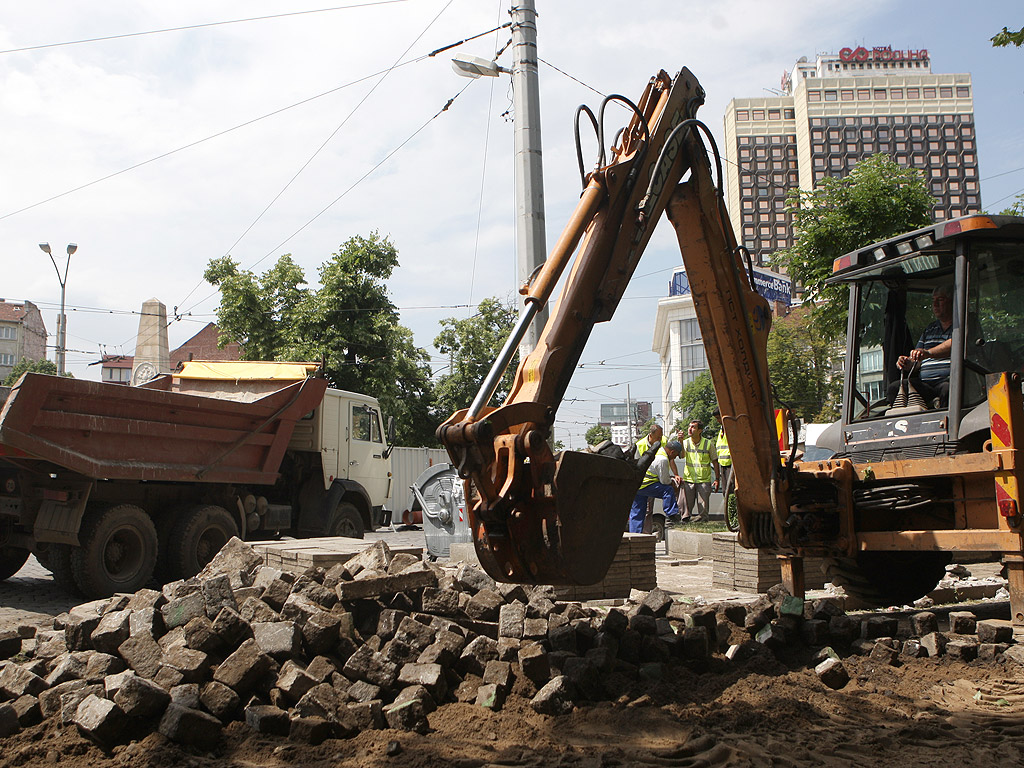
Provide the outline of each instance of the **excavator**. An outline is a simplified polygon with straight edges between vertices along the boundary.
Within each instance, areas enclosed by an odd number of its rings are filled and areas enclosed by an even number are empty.
[[[576,148],[583,189],[579,203],[546,261],[522,288],[525,309],[471,405],[454,413],[436,431],[464,481],[476,551],[483,568],[497,581],[582,586],[601,580],[616,554],[632,498],[654,453],[636,459],[576,451],[552,452],[549,440],[556,413],[594,325],[610,320],[663,212],[676,232],[733,461],[740,544],[780,555],[784,582],[793,594],[803,594],[803,557],[825,557],[832,581],[871,605],[905,604],[929,592],[944,574],[953,551],[1000,552],[1008,569],[1013,619],[1024,623],[1024,575],[1020,499],[1024,462],[1017,462],[1016,444],[1024,445],[1024,406],[1019,369],[1024,362],[1024,294],[1024,218],[973,216],[944,222],[841,256],[831,279],[851,286],[842,417],[817,440],[833,452],[831,459],[804,463],[781,453],[766,350],[773,312],[754,287],[750,254],[737,244],[724,202],[721,158],[711,133],[696,116],[706,94],[686,67],[673,78],[663,71],[652,77],[637,103],[617,94],[605,98],[596,116],[586,105],[576,110]],[[927,300],[939,285],[953,303],[948,395],[926,403],[920,382],[900,367],[927,321]],[[561,294],[533,350],[518,366],[511,391],[500,407],[488,405],[523,336],[568,267]],[[583,115],[593,124],[600,148],[594,169],[585,170],[579,130]],[[606,151],[605,111],[615,101],[633,115]]]

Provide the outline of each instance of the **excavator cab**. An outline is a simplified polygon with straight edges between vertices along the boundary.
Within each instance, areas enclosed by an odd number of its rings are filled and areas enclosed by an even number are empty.
[[[841,428],[830,430],[828,447],[859,462],[931,457],[981,451],[989,431],[986,376],[995,372],[1020,372],[1024,363],[1024,218],[976,215],[946,221],[873,245],[837,260],[831,282],[847,282],[851,291],[848,333],[849,347]],[[917,354],[921,359],[908,361],[916,348],[938,351]]]

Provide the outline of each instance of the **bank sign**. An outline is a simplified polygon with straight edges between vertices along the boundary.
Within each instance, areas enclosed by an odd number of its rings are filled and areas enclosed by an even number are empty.
[[[770,302],[779,302],[789,307],[792,303],[792,283],[780,275],[770,272],[753,269],[753,276],[755,287],[758,293]],[[684,271],[677,271],[673,276],[670,285],[669,296],[691,295],[690,283]]]
[[[925,60],[929,58],[927,49],[911,50],[893,50],[890,46],[874,47],[870,49],[861,46],[854,48],[845,47],[841,49],[839,55],[842,62],[891,61],[910,61]]]

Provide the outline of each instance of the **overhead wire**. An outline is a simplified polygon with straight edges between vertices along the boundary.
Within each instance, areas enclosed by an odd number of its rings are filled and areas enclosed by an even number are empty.
[[[384,5],[405,2],[409,0],[374,0],[352,5],[300,11],[287,12],[276,14],[215,22],[210,22],[129,33],[125,33],[29,46],[0,50],[0,55],[5,54],[23,52],[113,40],[221,26],[289,17]]]

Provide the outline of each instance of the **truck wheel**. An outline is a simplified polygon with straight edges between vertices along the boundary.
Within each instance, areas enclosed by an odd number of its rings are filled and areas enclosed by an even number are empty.
[[[6,580],[18,572],[24,565],[30,554],[29,550],[24,548],[11,546],[4,546],[0,548],[0,581]]]
[[[239,536],[239,531],[234,519],[228,511],[222,507],[214,505],[199,505],[189,509],[182,514],[172,536],[168,549],[168,562],[178,578],[189,578],[199,573],[231,538]]]
[[[158,546],[156,530],[152,520],[140,506],[123,504],[111,507],[87,510],[79,532],[80,546],[72,548],[70,560],[71,571],[75,581],[84,596],[91,598],[107,597],[117,592],[134,592],[143,587],[150,581],[156,564]]]
[[[327,536],[336,536],[361,539],[364,537],[364,528],[362,518],[354,505],[347,502],[339,502],[329,520],[326,533]]]
[[[916,552],[912,551],[892,552],[869,551],[860,553],[856,558],[835,558],[827,560],[827,573],[833,584],[842,586],[846,593],[870,605],[878,607],[909,604],[930,592],[945,574],[945,566],[951,562],[951,554],[943,552]]]

